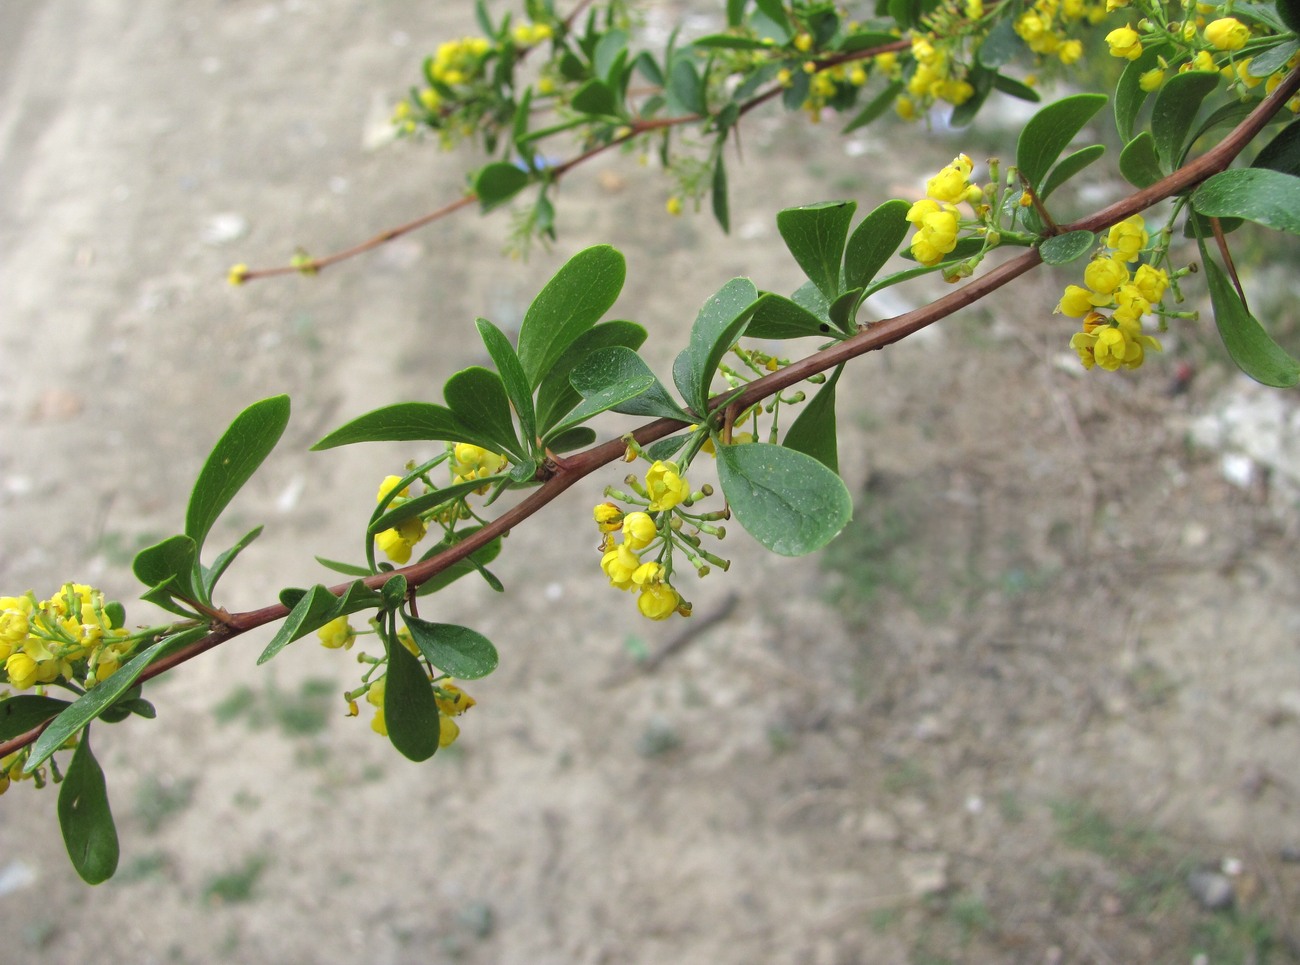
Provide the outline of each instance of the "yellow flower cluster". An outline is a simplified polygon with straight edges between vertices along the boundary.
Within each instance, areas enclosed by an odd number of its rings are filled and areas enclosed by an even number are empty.
[[[913,36],[911,52],[916,67],[906,86],[907,94],[896,101],[895,108],[900,117],[910,120],[918,116],[935,101],[943,101],[956,106],[963,104],[974,94],[974,88],[965,78],[965,67],[954,63],[944,40],[936,35]]]
[[[1038,0],[1017,18],[1013,25],[1016,32],[1031,50],[1038,55],[1054,57],[1063,64],[1070,65],[1082,58],[1083,48],[1082,40],[1071,36],[1071,27],[1080,24],[1097,25],[1106,15],[1106,3],[1083,0]]]
[[[442,43],[437,49],[430,65],[429,73],[433,81],[451,87],[468,83],[480,74],[485,58],[492,48],[491,44],[485,37],[466,37]]]
[[[378,533],[375,538],[375,546],[393,562],[405,565],[410,560],[413,547],[425,537],[428,527],[421,516],[413,516],[403,521],[397,526]],[[376,499],[377,503],[382,503],[395,489],[403,478],[395,475],[389,475],[384,479],[379,488]],[[410,497],[409,486],[401,489],[388,504],[389,509],[396,508]]]
[[[7,683],[18,691],[57,681],[77,682],[88,688],[108,678],[133,651],[137,642],[120,623],[120,608],[105,601],[102,591],[83,584],[69,583],[48,600],[37,601],[33,593],[18,597],[0,597],[0,660]]]
[[[535,45],[553,37],[553,31],[550,25],[543,23],[530,23],[516,25],[512,31],[512,37],[516,45],[520,47],[526,47]]]
[[[921,264],[929,266],[937,264],[956,247],[959,224],[957,204],[962,201],[974,203],[983,196],[981,189],[968,181],[974,165],[967,155],[961,154],[927,182],[927,197],[912,204],[905,218],[918,229],[910,244],[911,255]]]
[[[1085,286],[1068,285],[1057,307],[1057,311],[1070,317],[1083,318],[1082,331],[1075,333],[1070,342],[1085,368],[1097,366],[1109,371],[1141,366],[1147,348],[1161,351],[1159,340],[1142,333],[1142,320],[1161,300],[1169,284],[1168,272],[1142,263],[1134,271],[1129,267],[1138,260],[1150,241],[1143,218],[1138,214],[1110,228],[1105,249],[1094,257],[1083,273]],[[1101,313],[1103,309],[1110,311],[1110,316]]]
[[[603,536],[600,547],[603,553],[600,566],[614,588],[621,590],[638,592],[637,604],[640,612],[649,619],[663,620],[676,613],[689,614],[689,607],[670,583],[670,571],[659,561],[642,561],[640,554],[660,540],[660,527],[669,521],[662,514],[690,498],[690,487],[673,462],[655,461],[647,472],[642,489],[648,504],[647,511],[624,512],[618,505],[608,502],[596,505],[592,515]]]

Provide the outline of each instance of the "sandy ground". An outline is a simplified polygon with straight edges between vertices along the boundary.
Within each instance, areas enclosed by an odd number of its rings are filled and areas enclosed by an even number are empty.
[[[752,963],[1289,961],[1300,959],[1300,772],[1300,591],[1295,580],[1297,504],[1266,452],[1243,464],[1187,441],[1228,400],[1260,400],[1218,361],[1212,335],[1191,327],[1138,377],[1087,377],[1061,360],[1068,331],[1049,314],[1060,282],[1046,278],[858,365],[843,392],[843,472],[859,503],[855,523],[822,559],[776,560],[729,535],[732,572],[688,588],[701,616],[736,605],[649,674],[632,657],[670,645],[685,625],[648,625],[598,575],[588,512],[604,479],[513,534],[497,567],[510,595],[459,583],[433,617],[467,621],[498,642],[503,667],[478,686],[460,745],[426,765],[408,764],[344,709],[337,695],[357,677],[351,658],[304,642],[257,670],[266,632],[240,639],[151,688],[160,715],[97,734],[125,850],[118,879],[94,890],[79,884],[62,851],[51,792],[14,787],[0,806],[0,907],[7,961],[259,962]],[[233,506],[218,536],[268,526],[226,582],[228,608],[264,605],[278,587],[323,579],[311,555],[354,558],[378,479],[423,451],[386,445],[308,454],[309,444],[352,415],[393,400],[431,398],[455,369],[483,361],[472,318],[516,326],[531,296],[574,250],[607,241],[627,252],[630,279],[615,313],[650,328],[649,361],[663,373],[701,301],[734,274],[780,291],[798,284],[772,224],[780,207],[849,195],[865,207],[910,194],[957,150],[1011,153],[1015,133],[844,139],[794,118],[757,117],[746,133],[747,164],[733,172],[735,234],[724,238],[707,217],[665,217],[666,180],[631,157],[604,159],[563,186],[560,243],[522,262],[501,256],[508,219],[465,214],[320,277],[226,287],[225,269],[341,247],[456,196],[469,162],[425,145],[378,145],[388,109],[437,42],[471,29],[470,3],[225,0],[15,0],[0,10],[0,584],[45,595],[66,578],[95,583],[131,604],[130,555],[181,525],[190,482],[228,419],[253,400],[288,391],[295,413],[281,448]],[[1230,891],[1234,908],[1211,912],[1188,886],[1192,874]],[[1197,370],[1188,391],[1171,394],[1176,360]],[[1297,422],[1292,401],[1272,399],[1280,427]]]

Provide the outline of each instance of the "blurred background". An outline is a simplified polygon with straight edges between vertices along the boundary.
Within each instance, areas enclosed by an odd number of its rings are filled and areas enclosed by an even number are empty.
[[[651,625],[600,574],[590,508],[621,472],[587,483],[510,536],[497,565],[507,597],[468,579],[426,604],[432,619],[469,623],[498,644],[502,669],[467,689],[478,699],[455,746],[422,766],[402,760],[340,697],[360,676],[353,656],[304,640],[257,669],[269,631],[237,639],[148,688],[160,717],[95,729],[124,850],[117,878],[92,890],[69,867],[55,820],[56,789],[14,785],[0,802],[0,912],[8,961],[258,962],[713,963],[1299,961],[1300,589],[1295,581],[1300,419],[1292,396],[1258,388],[1230,371],[1208,321],[1187,324],[1136,374],[1083,373],[1067,346],[1071,325],[1050,313],[1067,278],[1042,275],[852,367],[840,391],[842,472],[857,502],[854,523],[821,557],[789,561],[760,553],[737,526],[722,545],[732,569],[682,586],[698,616]],[[733,234],[724,236],[707,213],[665,214],[672,181],[633,154],[604,156],[563,181],[557,244],[508,257],[509,214],[465,212],[318,276],[226,285],[232,263],[263,267],[342,248],[458,197],[479,157],[390,138],[389,116],[438,42],[475,32],[470,2],[318,0],[9,0],[0,12],[0,590],[46,597],[67,579],[96,584],[147,623],[128,565],[134,553],[181,526],[190,483],[234,414],[261,397],[289,392],[294,414],[281,446],[229,510],[213,539],[268,525],[224,582],[230,610],[266,605],[279,587],[329,580],[312,555],[355,560],[379,479],[432,449],[386,444],[307,453],[329,429],[382,403],[439,397],[446,376],[486,359],[471,323],[480,314],[513,332],[533,295],[574,251],[607,242],[627,254],[629,280],[613,313],[650,329],[645,356],[663,376],[703,300],[736,274],[787,293],[801,280],[773,225],[783,207],[848,197],[864,212],[891,197],[913,198],[953,154],[1012,157],[1021,113],[968,133],[889,123],[848,137],[772,107],[745,121],[743,162],[731,166]],[[719,4],[644,2],[644,43],[720,26]],[[1255,277],[1271,325],[1296,347],[1295,289],[1286,269]],[[1071,203],[1081,212],[1124,192],[1101,173]],[[895,315],[941,289],[901,288],[875,310]]]

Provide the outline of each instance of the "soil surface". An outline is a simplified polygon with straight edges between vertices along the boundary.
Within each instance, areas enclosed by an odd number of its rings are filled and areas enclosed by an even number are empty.
[[[599,574],[590,510],[617,467],[511,534],[496,570],[509,595],[467,579],[426,607],[430,618],[468,622],[499,644],[501,670],[470,688],[478,701],[455,748],[420,766],[401,760],[338,696],[359,677],[353,656],[301,641],[263,669],[253,665],[271,632],[244,636],[151,686],[159,719],[95,729],[124,848],[118,877],[97,889],[80,884],[62,851],[52,789],[13,786],[0,805],[0,906],[6,961],[501,963],[1283,962],[1300,960],[1300,615],[1296,483],[1285,462],[1300,434],[1294,398],[1253,388],[1227,369],[1208,322],[1187,325],[1137,374],[1082,373],[1066,347],[1071,324],[1050,314],[1065,278],[1046,275],[853,366],[841,386],[842,471],[858,503],[853,524],[821,557],[787,560],[762,554],[737,526],[723,544],[732,571],[683,585],[698,616],[650,625]],[[785,292],[800,280],[773,227],[781,207],[849,196],[865,210],[891,197],[920,197],[924,179],[959,151],[1011,155],[1016,128],[979,134],[889,128],[851,139],[774,110],[746,121],[744,164],[733,168],[733,235],[724,237],[706,214],[664,215],[671,182],[632,155],[601,158],[564,182],[558,243],[521,261],[502,255],[510,218],[464,213],[321,275],[228,287],[226,269],[341,248],[458,196],[474,157],[385,139],[387,113],[439,41],[472,31],[472,4],[339,0],[16,0],[0,10],[0,589],[48,596],[64,579],[95,583],[127,603],[131,622],[151,620],[128,569],[134,551],[181,527],[190,483],[228,420],[252,401],[287,391],[295,413],[280,448],[232,506],[214,540],[268,524],[225,581],[228,609],[267,605],[278,589],[328,579],[312,555],[355,560],[379,479],[430,449],[382,444],[309,454],[307,446],[350,417],[390,401],[439,398],[447,375],[484,359],[473,318],[516,328],[532,295],[574,251],[607,241],[627,253],[629,280],[615,312],[649,327],[648,361],[663,374],[703,300],[736,274]],[[648,35],[660,38],[690,10],[647,3]],[[936,293],[920,287],[875,307],[891,315]],[[1225,414],[1269,412],[1264,428]],[[1297,330],[1293,293],[1278,319]],[[1092,201],[1121,188],[1096,180]]]

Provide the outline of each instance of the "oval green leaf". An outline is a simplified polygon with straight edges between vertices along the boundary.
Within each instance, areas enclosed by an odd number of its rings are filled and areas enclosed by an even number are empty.
[[[440,670],[458,679],[478,679],[495,671],[499,661],[497,650],[486,637],[468,628],[456,625],[427,622],[403,613],[403,618],[417,646],[428,661]]]
[[[446,383],[442,392],[448,406],[458,421],[467,426],[478,436],[490,441],[489,450],[513,456],[516,463],[526,461],[529,453],[516,436],[509,397],[502,379],[497,373],[480,366],[473,366],[455,373]]]
[[[1205,97],[1217,87],[1222,77],[1215,71],[1189,71],[1171,76],[1159,90],[1152,108],[1151,131],[1162,170],[1170,173],[1181,164],[1191,126]]]
[[[1044,241],[1040,247],[1040,253],[1044,262],[1053,265],[1065,265],[1081,257],[1089,251],[1096,242],[1096,237],[1091,231],[1079,230],[1060,235],[1054,236]]]
[[[475,325],[497,369],[511,404],[519,420],[521,435],[526,447],[531,447],[536,439],[535,416],[531,387],[513,346],[503,332],[487,319],[478,318]]]
[[[1277,230],[1300,235],[1300,177],[1265,168],[1246,168],[1225,171],[1211,177],[1192,193],[1192,206],[1199,213],[1208,217],[1241,217]]]
[[[519,334],[518,354],[531,387],[535,389],[551,368],[577,338],[592,327],[614,303],[622,289],[626,271],[624,256],[611,246],[602,245],[586,249],[573,256],[548,282],[534,299],[526,313]]]
[[[781,446],[764,443],[718,446],[716,459],[720,482],[729,504],[739,522],[760,543],[779,555],[800,556],[820,549],[842,530],[851,517],[852,504],[850,496],[840,477],[812,456]]]
[[[1036,191],[1040,187],[1054,163],[1084,126],[1108,102],[1104,94],[1077,94],[1058,101],[1043,108],[1033,116],[1022,131],[1017,144],[1017,166],[1021,174]]]
[[[75,750],[60,789],[57,807],[59,821],[66,848],[74,868],[82,879],[92,885],[108,880],[116,870],[120,854],[119,843],[109,804],[104,774],[91,749],[87,732]]]
[[[778,229],[792,255],[808,277],[829,301],[833,301],[841,292],[841,267],[849,226],[857,204],[851,201],[839,201],[822,203],[783,210],[776,215]]]
[[[1223,269],[1209,255],[1202,242],[1201,252],[1217,328],[1229,354],[1243,372],[1260,383],[1273,387],[1288,388],[1300,384],[1300,362],[1293,358],[1272,339],[1241,301]]]
[[[439,748],[440,716],[430,681],[418,659],[399,642],[389,639],[386,633],[385,640],[388,657],[388,664],[383,701],[384,718],[390,741],[399,752],[412,761],[420,762],[431,758]]]
[[[474,180],[474,192],[480,202],[482,211],[487,212],[507,202],[522,190],[530,182],[530,175],[520,167],[512,163],[498,161],[487,164],[478,172]]]
[[[910,227],[906,217],[910,206],[903,200],[891,200],[877,207],[862,220],[848,239],[844,255],[844,284],[847,289],[865,287],[898,250]]]

